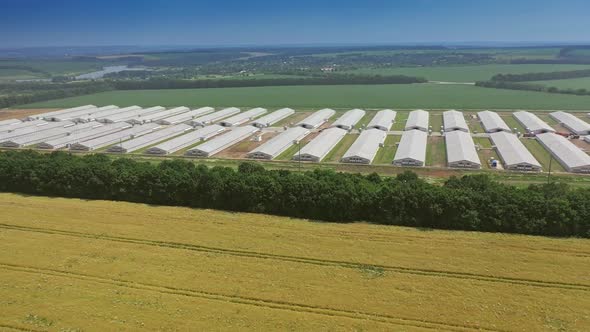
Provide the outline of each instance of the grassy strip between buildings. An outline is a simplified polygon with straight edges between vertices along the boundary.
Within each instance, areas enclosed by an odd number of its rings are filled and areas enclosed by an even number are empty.
[[[429,136],[428,139],[426,158],[426,166],[446,167],[447,162],[446,155],[446,147],[444,137],[440,136]]]
[[[384,146],[379,149],[373,162],[373,164],[391,164],[395,156],[397,149],[397,144],[401,140],[401,136],[397,135],[388,135],[384,143]]]
[[[522,142],[533,155],[542,166],[544,171],[548,171],[549,169],[550,160],[552,159],[551,164],[551,171],[556,172],[554,171],[561,172],[565,172],[565,170],[557,160],[553,158],[549,152],[535,139],[521,139]]]
[[[358,137],[358,134],[347,134],[326,156],[322,161],[329,162],[339,162],[342,157]]]

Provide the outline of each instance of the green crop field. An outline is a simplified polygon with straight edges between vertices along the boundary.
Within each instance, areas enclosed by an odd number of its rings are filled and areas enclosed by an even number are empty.
[[[488,65],[447,66],[423,67],[416,67],[376,68],[366,68],[350,71],[350,73],[362,74],[385,75],[404,75],[422,77],[434,81],[463,82],[472,82],[484,80],[488,80],[493,76],[497,74],[519,74],[537,72],[568,71],[569,70],[590,69],[590,65],[575,65],[531,64],[490,64]]]
[[[206,105],[218,107],[227,106],[280,108],[284,106],[309,109],[326,107],[341,108],[430,108],[485,109],[555,109],[586,110],[590,104],[590,96],[577,96],[524,91],[492,89],[461,85],[415,84],[413,85],[353,85],[331,86],[294,86],[208,89],[152,90],[113,91],[36,103],[21,106],[17,108],[49,108],[72,107],[86,104],[105,105],[114,104],[122,107],[131,105],[150,106],[156,105],[169,106],[185,105],[194,107]]]
[[[4,81],[21,80],[29,79],[44,78],[44,76],[39,73],[32,72],[27,70],[17,69],[0,69],[0,81]]]
[[[395,156],[397,149],[397,144],[401,140],[401,136],[397,135],[388,135],[384,143],[384,146],[379,149],[372,164],[391,164]]]
[[[590,77],[585,77],[581,78],[576,78],[560,80],[535,81],[527,83],[539,84],[552,87],[556,87],[562,89],[585,89],[590,90]]]

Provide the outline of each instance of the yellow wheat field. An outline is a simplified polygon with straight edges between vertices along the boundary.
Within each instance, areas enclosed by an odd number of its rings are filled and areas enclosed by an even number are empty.
[[[437,330],[460,331],[590,331],[590,240],[560,239],[510,235],[423,230],[362,224],[341,224],[319,223],[278,217],[114,202],[36,197],[0,194],[0,330],[67,331],[118,331],[151,330],[166,331],[239,330],[324,331],[416,331]]]

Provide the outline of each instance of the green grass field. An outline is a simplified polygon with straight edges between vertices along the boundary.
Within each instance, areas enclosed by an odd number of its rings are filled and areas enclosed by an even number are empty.
[[[444,137],[440,136],[429,136],[428,139],[427,149],[426,156],[426,166],[447,167],[446,148]]]
[[[43,74],[32,72],[27,70],[15,69],[0,69],[0,81],[5,81],[22,80],[31,79],[44,78]]]
[[[432,128],[433,133],[434,132],[440,132],[441,128],[443,125],[443,118],[442,111],[440,112],[430,112],[429,123],[429,124]]]
[[[339,162],[342,157],[358,137],[360,135],[354,134],[347,134],[325,157],[322,161],[327,162]]]
[[[542,166],[544,171],[548,171],[549,169],[550,160],[553,159],[551,162],[551,170],[559,172],[565,172],[565,170],[558,161],[552,158],[550,154],[537,140],[533,139],[521,139],[522,142],[533,155]]]
[[[358,74],[387,75],[404,75],[422,77],[434,81],[457,82],[472,82],[488,80],[493,76],[497,74],[519,74],[537,72],[568,71],[569,70],[590,69],[590,65],[563,65],[541,64],[491,64],[487,65],[451,66],[429,67],[417,67],[375,68],[364,68],[349,72]]]
[[[590,77],[586,77],[582,78],[576,78],[560,80],[535,81],[527,83],[539,84],[551,87],[556,87],[562,89],[585,89],[590,90]]]
[[[397,143],[401,140],[401,136],[397,135],[388,135],[384,143],[384,146],[379,149],[372,164],[391,164],[395,156],[397,149]]]
[[[333,86],[296,86],[206,89],[157,90],[114,91],[24,105],[17,108],[49,108],[72,107],[86,104],[105,105],[114,104],[122,107],[131,105],[150,106],[156,105],[169,106],[184,105],[194,107],[206,105],[218,107],[227,106],[276,108],[281,107],[306,108],[310,109],[327,107],[338,108],[395,108],[402,109],[423,108],[490,109],[536,109],[545,110],[556,109],[587,110],[590,104],[590,96],[576,96],[524,91],[492,89],[460,85],[417,84],[413,85],[355,85]]]

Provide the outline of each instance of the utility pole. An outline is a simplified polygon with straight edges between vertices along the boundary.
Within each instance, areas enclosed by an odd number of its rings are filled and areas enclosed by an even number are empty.
[[[553,158],[551,153],[550,152],[550,157],[549,168],[548,172],[547,183],[550,183],[551,171],[552,166],[552,162]]]
[[[298,146],[298,167],[300,173],[301,171],[301,142],[299,141],[295,141]]]

